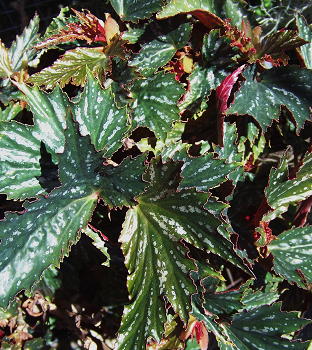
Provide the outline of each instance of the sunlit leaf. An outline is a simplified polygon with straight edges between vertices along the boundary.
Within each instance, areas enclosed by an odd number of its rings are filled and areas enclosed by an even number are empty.
[[[193,190],[186,190],[176,193],[175,189],[177,185],[177,164],[171,162],[164,164],[153,162],[148,173],[144,178],[150,185],[145,193],[137,197],[138,205],[128,211],[120,239],[125,257],[125,262],[129,272],[128,285],[131,300],[131,304],[125,307],[118,343],[119,348],[143,349],[147,337],[151,336],[158,341],[163,330],[163,324],[166,319],[165,308],[160,296],[165,295],[175,311],[185,322],[191,308],[189,295],[195,291],[188,273],[195,268],[194,262],[186,257],[187,251],[184,245],[179,242],[183,240],[201,249],[207,249],[231,261],[238,261],[233,252],[230,243],[218,233],[219,219],[203,207],[208,198],[205,193],[197,193]],[[142,323],[145,327],[141,328]]]
[[[13,72],[13,71],[10,60],[8,50],[5,46],[0,39],[0,78],[6,78],[10,77]]]
[[[9,121],[15,118],[22,109],[21,105],[17,102],[18,103],[11,103],[6,107],[4,109],[0,109],[0,122],[5,121]]]
[[[126,108],[117,108],[111,88],[103,89],[100,85],[98,81],[89,74],[86,86],[73,108],[74,119],[80,124],[80,132],[82,136],[90,135],[91,141],[97,151],[103,150],[106,157],[110,157],[116,150],[122,146],[122,139],[129,128]]]
[[[12,66],[13,71],[19,71],[24,65],[28,64],[28,66],[36,66],[39,62],[35,60],[37,53],[34,47],[38,40],[39,36],[39,16],[35,15],[33,19],[32,19],[27,27],[25,27],[23,33],[20,35],[16,36],[16,38],[13,42],[9,50],[9,55]]]
[[[134,121],[140,126],[146,126],[152,130],[158,138],[163,139],[166,137],[166,133],[170,130],[173,122],[179,119],[179,110],[177,106],[178,99],[180,98],[184,90],[181,84],[180,84],[175,80],[173,75],[162,72],[143,80],[137,80],[130,91],[134,100],[132,105]],[[166,94],[162,93],[166,90]]]
[[[308,153],[303,160],[303,165],[297,173],[295,178],[288,180],[288,169],[286,156],[284,156],[278,168],[271,170],[269,184],[265,191],[268,203],[273,210],[265,215],[263,219],[265,221],[270,221],[287,210],[289,204],[301,201],[312,195],[312,153]]]
[[[30,82],[40,86],[42,85],[50,89],[54,87],[58,84],[62,87],[69,83],[76,85],[84,85],[87,77],[88,70],[90,70],[95,76],[100,77],[105,71],[109,69],[110,63],[109,59],[103,52],[103,48],[78,48],[71,50],[69,50],[51,66],[46,68],[39,72],[32,75],[28,80]]]
[[[12,123],[4,122],[0,124],[0,147],[1,151],[0,174],[0,193],[4,193],[7,194],[8,198],[23,199],[36,196],[44,191],[39,183],[38,178],[41,174],[41,170],[39,162],[41,157],[40,152],[40,140],[37,139],[33,127],[13,122]]]

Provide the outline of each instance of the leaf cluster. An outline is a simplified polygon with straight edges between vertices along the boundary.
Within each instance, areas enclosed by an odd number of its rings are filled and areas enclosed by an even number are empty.
[[[293,288],[308,299],[312,283],[312,231],[310,210],[312,206],[311,108],[312,73],[311,28],[301,14],[295,15],[296,27],[267,33],[251,21],[254,15],[244,1],[191,0],[186,2],[153,0],[111,0],[105,18],[100,19],[89,12],[64,9],[39,39],[37,15],[9,49],[0,42],[1,111],[0,116],[0,191],[8,201],[20,204],[20,211],[7,211],[0,225],[0,308],[11,310],[15,299],[15,312],[35,314],[33,305],[41,305],[42,312],[49,313],[54,307],[46,303],[42,295],[54,278],[47,279],[46,288],[42,283],[64,260],[81,237],[88,236],[105,258],[104,264],[108,269],[115,256],[110,247],[110,238],[105,235],[106,228],[97,218],[124,210],[122,228],[118,239],[127,272],[127,288],[130,299],[125,304],[114,348],[122,350],[163,349],[194,349],[194,341],[200,349],[243,350],[270,349],[308,349],[309,344],[301,329],[310,323],[305,317],[306,307],[289,308],[283,295]],[[43,54],[49,55],[51,48],[59,50],[59,57],[48,67],[32,70]],[[23,339],[17,330],[18,336],[9,338],[9,343],[21,348],[31,343],[32,333]],[[21,303],[21,290],[34,296]],[[90,346],[91,338],[83,334],[84,347]],[[0,324],[7,334],[9,321]],[[13,316],[4,312],[1,317],[8,320]]]

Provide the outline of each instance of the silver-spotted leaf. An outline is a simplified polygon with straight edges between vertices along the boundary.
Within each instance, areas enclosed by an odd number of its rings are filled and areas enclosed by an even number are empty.
[[[122,20],[136,22],[140,19],[148,18],[154,13],[161,9],[163,4],[163,0],[110,0],[111,4],[115,10]]]
[[[3,109],[0,108],[0,122],[7,121],[9,121],[15,118],[22,109],[21,105],[17,102],[15,103],[11,103]]]
[[[92,242],[93,245],[102,252],[106,259],[102,264],[103,265],[109,267],[110,267],[110,254],[109,254],[107,246],[105,244],[105,240],[102,238],[100,238],[101,233],[95,231],[88,226],[86,228],[82,230],[87,236],[91,238]]]
[[[0,292],[0,306],[5,307],[13,296],[22,289],[29,289],[38,280],[45,269],[52,265],[58,266],[64,255],[69,253],[70,246],[79,239],[78,231],[86,225],[90,218],[97,202],[100,191],[100,174],[96,173],[96,169],[101,165],[102,159],[100,154],[96,153],[88,138],[81,138],[72,122],[67,119],[66,142],[66,150],[59,158],[59,167],[60,179],[63,186],[53,191],[46,197],[31,203],[26,203],[26,211],[22,215],[14,214],[8,214],[5,220],[0,222],[1,232],[0,237],[1,241],[0,248],[1,259],[0,270],[1,287]]]
[[[96,194],[89,188],[80,184],[76,186],[73,184],[61,188],[52,192],[50,196],[26,205],[26,212],[21,215],[15,214],[7,215],[6,219],[0,222],[1,234],[0,255],[1,259],[0,264],[0,307],[7,307],[8,303],[17,293],[23,289],[29,290],[32,286],[41,276],[44,270],[52,265],[58,266],[64,255],[68,254],[71,245],[79,239],[78,230],[86,225],[91,216],[97,200]]]
[[[274,240],[269,244],[268,248],[274,258],[274,270],[280,275],[284,277],[291,282],[295,282],[302,287],[307,287],[307,285],[312,283],[312,226],[304,226],[306,227],[293,228],[282,233]]]
[[[254,117],[264,130],[271,125],[272,121],[280,117],[281,106],[286,106],[292,114],[297,125],[297,129],[301,129],[306,121],[310,120],[311,112],[312,100],[310,91],[312,87],[312,70],[300,68],[295,66],[279,67],[268,70],[258,77],[255,76],[255,67],[251,66],[242,73],[246,80],[242,85],[240,89],[235,95],[234,102],[226,112],[228,114],[248,114]]]
[[[210,31],[209,34],[205,35],[203,39],[202,52],[202,60],[194,65],[193,71],[191,73],[188,78],[188,87],[187,91],[179,105],[180,109],[183,110],[187,108],[192,110],[203,109],[204,105],[203,104],[208,98],[212,90],[216,88],[228,74],[224,68],[224,59],[219,57],[223,57],[222,51],[226,46],[228,51],[228,45],[224,45],[225,41],[220,36],[220,31],[216,29]],[[229,68],[231,63],[229,58],[227,65]]]
[[[265,221],[270,221],[287,210],[289,204],[301,201],[312,195],[312,153],[308,153],[303,160],[303,165],[297,173],[295,178],[288,180],[288,168],[286,155],[282,158],[281,163],[277,169],[274,168],[271,170],[269,184],[265,191],[268,203],[273,210],[266,214],[263,219]]]
[[[135,203],[133,199],[144,191],[147,184],[142,180],[142,176],[145,170],[144,162],[146,157],[144,154],[132,159],[131,157],[127,157],[121,164],[115,167],[107,165],[100,170],[101,176],[101,197],[103,197],[107,205],[111,207],[118,207],[125,206],[132,207]]]
[[[238,310],[244,308],[240,300],[241,298],[241,293],[238,289],[233,291],[229,291],[217,293],[213,293],[205,292],[204,297],[205,301],[203,305],[206,310],[215,315],[230,314]]]
[[[60,153],[64,152],[65,137],[64,132],[67,126],[66,118],[68,117],[69,102],[66,94],[58,87],[54,89],[51,93],[46,93],[38,89],[37,87],[31,88],[23,84],[17,84],[18,88],[24,93],[26,101],[29,105],[34,117],[34,123],[36,131],[36,137],[40,140],[44,142],[47,147],[47,150],[53,154],[56,153]]]
[[[175,80],[173,74],[167,74],[162,72],[143,80],[137,80],[134,84],[131,90],[131,94],[134,100],[132,104],[134,122],[140,126],[145,126],[154,132],[157,138],[165,139],[167,132],[172,128],[172,123],[180,118],[179,111],[177,104],[178,101],[184,91],[182,85]],[[163,94],[165,90],[167,94]]]
[[[232,0],[225,0],[225,2],[223,6],[224,8],[225,17],[231,19],[231,24],[239,28],[240,28],[243,20],[245,16],[245,12],[243,7],[242,4],[243,2]]]
[[[224,238],[217,231],[222,222],[214,215],[204,208],[208,198],[206,193],[198,193],[194,190],[183,190],[177,193],[176,189],[179,180],[177,172],[180,167],[177,163],[170,162],[163,165],[159,162],[153,162],[144,178],[150,184],[145,193],[136,198],[138,205],[128,211],[120,240],[125,257],[126,266],[129,272],[128,287],[131,299],[131,304],[125,308],[118,343],[120,349],[144,349],[146,340],[150,336],[158,340],[163,330],[163,323],[166,317],[162,296],[165,296],[182,320],[187,321],[187,316],[191,309],[190,296],[195,290],[189,275],[190,271],[195,268],[194,262],[186,257],[187,251],[181,241],[181,239],[199,248],[213,252],[232,262],[240,263],[233,250],[231,243]],[[139,327],[143,324],[144,328]]]
[[[105,70],[109,69],[110,64],[110,60],[103,52],[103,48],[93,48],[79,47],[75,49],[66,51],[65,54],[50,66],[37,73],[33,74],[28,80],[30,82],[40,86],[42,85],[49,89],[53,88],[58,84],[62,87],[69,83],[76,85],[84,85],[87,78],[88,69],[97,77],[101,76]]]
[[[69,121],[68,125],[66,141],[67,151],[60,157],[59,168],[59,175],[61,183],[70,183],[74,181],[78,183],[88,183],[93,186],[98,196],[102,198],[106,204],[111,207],[132,206],[134,197],[144,191],[146,184],[142,179],[142,175],[145,170],[144,162],[145,154],[132,159],[128,156],[120,165],[116,166],[108,165],[104,163],[102,152],[96,152],[91,144],[89,137],[80,137],[76,128]]]
[[[0,78],[9,78],[13,72],[13,71],[10,60],[8,50],[2,42],[0,39]]]
[[[89,73],[87,83],[76,104],[74,104],[73,110],[74,118],[79,124],[80,134],[83,136],[90,135],[91,141],[97,151],[103,150],[104,155],[108,158],[112,156],[115,151],[122,146],[122,139],[129,128],[126,108],[117,108],[111,88],[103,89],[95,78]]]
[[[140,51],[129,63],[131,66],[135,66],[144,76],[148,76],[155,72],[158,68],[164,66],[174,55],[176,51],[180,49],[186,45],[190,37],[192,27],[190,23],[185,23],[180,25],[177,29],[173,30],[166,34],[160,35],[155,39],[147,43],[142,47]]]
[[[234,315],[231,325],[224,324],[222,325],[225,330],[232,347],[221,347],[221,349],[254,350],[264,349],[277,350],[285,349],[298,350],[304,350],[307,348],[307,344],[298,342],[293,342],[287,339],[280,337],[284,334],[288,334],[298,330],[309,322],[308,320],[300,319],[298,318],[296,313],[289,313],[280,311],[281,304],[277,303],[271,306],[265,306],[245,312],[241,312]]]
[[[170,0],[162,10],[157,14],[157,18],[161,19],[169,17],[174,16],[180,13],[186,13],[191,12],[197,10],[201,10],[208,11],[213,13],[216,12],[216,8],[214,0],[194,0],[184,1],[174,0]]]
[[[207,153],[198,157],[190,157],[185,150],[179,150],[179,153],[174,156],[174,159],[179,160],[183,160],[183,164],[181,170],[182,181],[179,186],[180,189],[185,189],[193,187],[200,191],[207,191],[219,185],[227,180],[227,176],[232,172],[237,169],[237,165],[228,164],[223,160],[219,159],[215,159],[213,153]]]
[[[38,15],[35,15],[33,19],[32,19],[27,27],[25,27],[22,34],[17,36],[15,40],[9,49],[9,56],[12,66],[14,72],[18,71],[25,65],[25,61],[29,66],[35,66],[39,62],[35,60],[36,54],[37,56],[37,51],[34,47],[38,40],[39,36],[39,22],[40,20]]]
[[[312,69],[312,30],[311,25],[308,25],[305,19],[302,15],[297,14],[296,19],[296,24],[298,28],[299,33],[298,33],[300,37],[307,41],[308,43],[300,47],[300,51],[302,55],[304,63],[307,68]]]
[[[0,158],[0,193],[6,193],[9,199],[24,199],[28,197],[34,197],[44,192],[37,178],[41,175],[41,170],[39,162],[41,157],[40,150],[40,140],[36,137],[33,127],[15,122],[2,122],[0,125],[0,147],[1,151]]]

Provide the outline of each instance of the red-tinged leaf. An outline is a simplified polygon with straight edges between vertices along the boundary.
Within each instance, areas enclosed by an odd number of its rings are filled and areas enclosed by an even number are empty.
[[[207,330],[203,322],[198,320],[192,316],[191,315],[187,328],[180,334],[179,338],[184,341],[185,341],[190,338],[196,338],[196,340],[200,348],[200,350],[207,350],[209,342],[209,338]]]
[[[260,221],[259,226],[257,229],[256,233],[260,233],[260,237],[259,235],[257,242],[257,245],[261,246],[265,246],[269,244],[274,238],[275,237],[272,233],[272,231],[270,227],[269,226],[269,222],[264,221]]]
[[[222,114],[227,110],[228,106],[228,100],[234,85],[237,81],[239,76],[245,67],[245,65],[243,65],[236,69],[236,70],[223,80],[223,82],[218,86],[216,90],[217,104],[218,110],[220,114]]]
[[[289,58],[285,51],[294,49],[300,47],[308,42],[299,37],[296,31],[292,30],[282,30],[271,34],[263,38],[258,45],[254,43],[254,45],[257,51],[255,58],[259,60],[260,63],[270,62],[274,66],[287,65]]]
[[[308,198],[301,203],[294,219],[294,225],[297,227],[302,227],[306,224],[308,216],[311,210],[312,206],[312,196]]]
[[[240,52],[241,56],[249,63],[259,62],[264,68],[267,68],[268,63],[276,67],[282,65],[287,65],[289,58],[286,54],[285,51],[294,49],[303,45],[308,42],[298,36],[297,32],[292,30],[281,30],[264,37],[261,37],[262,31],[261,27],[257,26],[252,28],[248,21],[242,21],[242,30],[240,30],[235,26],[231,25],[230,21],[225,21],[223,28],[223,35],[230,39],[232,47],[236,47]]]
[[[195,335],[197,342],[199,345],[201,350],[207,350],[209,341],[208,333],[206,328],[202,322],[197,321],[194,328],[195,328]]]
[[[216,29],[222,27],[225,23],[221,18],[214,14],[210,12],[203,10],[199,9],[197,10],[189,12],[195,17],[206,27],[210,30],[212,29]]]
[[[91,44],[92,42],[99,41],[106,42],[106,36],[103,21],[98,18],[92,14],[88,11],[82,12],[72,9],[80,23],[68,23],[66,28],[61,30],[58,34],[53,35],[35,46],[36,49],[40,49],[66,42],[78,40],[84,40]]]
[[[248,22],[247,23],[243,22],[242,27],[243,25],[243,30],[239,30],[236,26],[232,26],[229,20],[226,20],[222,29],[222,35],[228,38],[231,42],[230,46],[235,47],[239,50],[242,56],[247,60],[248,60],[256,54],[256,50],[254,46],[254,42],[258,42],[259,40],[259,27],[257,27],[252,30]]]

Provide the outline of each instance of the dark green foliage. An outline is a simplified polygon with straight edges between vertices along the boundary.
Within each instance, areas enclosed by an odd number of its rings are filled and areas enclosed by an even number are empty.
[[[112,15],[99,19],[86,10],[71,16],[65,8],[39,39],[37,16],[8,49],[0,41],[0,192],[1,196],[0,253],[0,347],[13,349],[96,348],[126,350],[162,349],[251,350],[308,349],[309,300],[312,282],[311,217],[312,198],[311,115],[312,100],[311,29],[302,14],[297,13],[291,30],[266,32],[253,25],[276,11],[276,1],[265,1],[257,9],[243,0],[195,0],[184,2],[173,0],[112,0],[105,5]],[[51,65],[31,70],[50,47],[60,54]],[[296,24],[301,39],[294,30]]]

